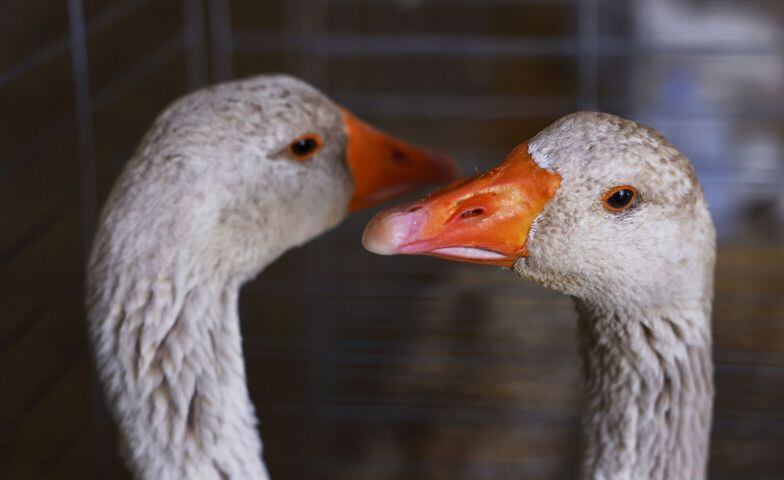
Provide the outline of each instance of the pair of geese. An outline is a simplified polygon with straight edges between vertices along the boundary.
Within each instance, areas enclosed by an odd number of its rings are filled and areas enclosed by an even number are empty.
[[[91,339],[104,391],[120,430],[125,457],[136,477],[146,479],[267,479],[254,409],[247,389],[237,305],[239,288],[284,252],[334,227],[351,211],[373,205],[425,185],[454,178],[457,172],[451,159],[388,137],[368,126],[305,83],[287,76],[263,76],[207,88],[177,101],[156,120],[118,180],[105,204],[88,267],[88,302]],[[577,308],[584,391],[582,477],[589,479],[699,479],[705,477],[713,395],[710,318],[716,233],[691,163],[656,131],[610,114],[577,113],[561,118],[532,139],[515,147],[501,165],[475,178],[460,180],[420,201],[387,210],[373,218],[362,237],[365,248],[379,254],[419,254],[510,268],[520,276],[571,295]]]

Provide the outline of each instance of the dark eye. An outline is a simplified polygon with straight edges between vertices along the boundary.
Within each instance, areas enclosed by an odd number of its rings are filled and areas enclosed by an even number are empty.
[[[620,212],[629,208],[634,202],[637,196],[637,192],[635,188],[631,186],[619,186],[611,189],[602,196],[603,207],[610,212]]]
[[[289,148],[295,159],[300,160],[304,160],[313,156],[319,149],[322,143],[321,138],[315,134],[307,134],[298,138],[291,143]]]

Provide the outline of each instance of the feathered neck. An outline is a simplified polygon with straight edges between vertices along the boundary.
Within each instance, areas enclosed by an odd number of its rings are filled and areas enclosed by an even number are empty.
[[[194,268],[185,270],[172,267],[155,271],[130,264],[109,266],[111,261],[102,261],[99,248],[92,261],[88,300],[91,331],[98,367],[109,401],[121,430],[126,456],[136,477],[148,479],[202,478],[207,479],[243,478],[266,479],[268,475],[261,459],[261,444],[256,427],[256,416],[247,390],[237,306],[240,281],[219,281],[220,276]]]
[[[582,479],[608,479],[694,480],[705,478],[713,396],[713,368],[711,355],[710,302],[701,301],[694,305],[660,306],[656,309],[600,305],[578,300],[580,350],[582,355],[585,404],[583,419],[583,448]]]

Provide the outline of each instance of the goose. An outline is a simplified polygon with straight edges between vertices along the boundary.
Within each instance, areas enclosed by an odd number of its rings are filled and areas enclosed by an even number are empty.
[[[691,162],[654,129],[605,113],[579,112],[561,118],[528,141],[514,148],[502,164],[475,178],[460,181],[420,201],[385,210],[371,219],[362,237],[365,248],[380,255],[415,254],[509,268],[522,277],[572,296],[578,315],[578,341],[582,362],[582,384],[584,400],[581,472],[585,479],[705,479],[713,394],[710,320],[715,256],[715,229]]]
[[[90,337],[99,376],[119,430],[126,463],[138,479],[268,479],[255,414],[246,384],[238,309],[239,288],[284,252],[334,227],[348,212],[368,207],[423,185],[456,177],[456,165],[451,159],[382,134],[337,105],[314,88],[293,77],[261,76],[206,88],[174,102],[155,121],[113,187],[101,215],[87,269],[87,300]]]

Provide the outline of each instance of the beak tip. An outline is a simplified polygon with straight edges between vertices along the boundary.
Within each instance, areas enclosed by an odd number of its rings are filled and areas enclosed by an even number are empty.
[[[419,215],[406,212],[398,207],[378,214],[372,218],[363,232],[362,241],[363,247],[370,252],[381,255],[393,255],[402,253],[401,247],[417,228]]]
[[[393,246],[383,237],[385,236],[380,233],[380,229],[373,228],[373,225],[369,225],[365,230],[362,237],[362,246],[368,251],[375,254],[388,256],[395,254]]]

